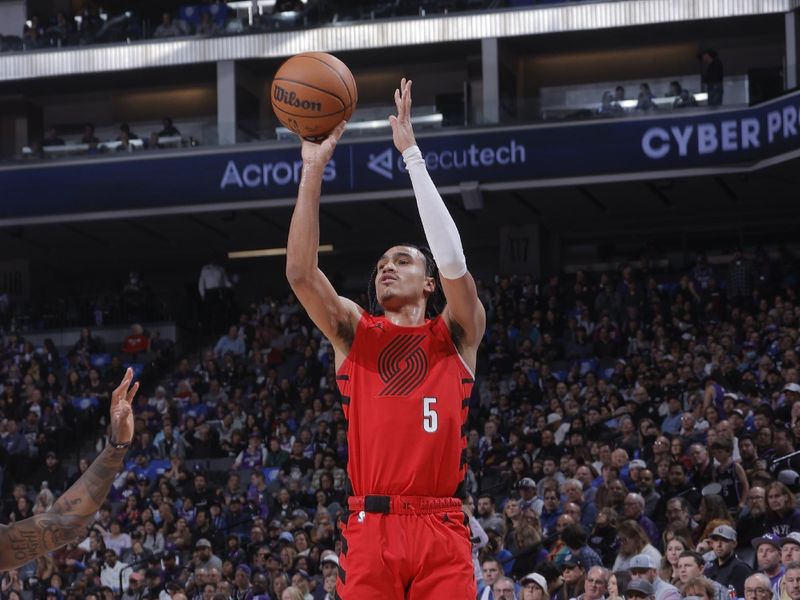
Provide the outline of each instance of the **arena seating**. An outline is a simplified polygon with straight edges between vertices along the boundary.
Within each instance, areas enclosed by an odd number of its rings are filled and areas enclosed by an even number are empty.
[[[617,270],[542,278],[498,276],[495,284],[478,285],[490,321],[480,351],[468,426],[468,494],[477,504],[476,517],[489,539],[479,551],[480,559],[499,559],[502,571],[518,582],[542,560],[561,568],[577,551],[586,570],[594,562],[610,568],[649,546],[660,557],[673,537],[688,549],[708,551],[707,537],[720,523],[740,524],[738,545],[743,549],[764,533],[779,533],[797,509],[757,508],[734,481],[723,497],[707,495],[721,474],[707,453],[728,441],[734,444],[753,490],[799,489],[796,458],[781,459],[794,450],[798,393],[796,278],[795,260],[785,255],[775,261],[759,251],[751,260],[708,263],[702,256],[686,270],[665,269],[663,263],[623,265]],[[323,552],[340,551],[341,539],[333,524],[345,505],[345,429],[330,347],[290,296],[282,301],[237,299],[244,308],[238,332],[247,345],[245,355],[215,354],[216,336],[175,356],[159,342],[135,368],[145,384],[136,403],[137,435],[123,472],[113,486],[108,509],[83,543],[21,568],[19,578],[31,594],[54,586],[64,598],[81,598],[109,587],[112,597],[121,597],[102,552],[103,544],[120,549],[124,598],[137,591],[139,573],[155,591],[169,584],[193,597],[209,582],[216,591],[232,584],[279,590],[284,574],[314,597],[323,597]],[[52,505],[55,495],[77,477],[78,456],[88,459],[108,441],[105,428],[108,394],[126,366],[117,348],[105,348],[89,333],[70,348],[37,347],[7,328],[2,339],[0,444],[3,454],[4,523],[18,520]],[[200,539],[209,539],[220,561],[209,581],[195,569],[194,548]],[[615,533],[618,524],[645,535],[631,546]],[[580,595],[584,576],[564,583],[566,598]],[[45,477],[44,457],[55,451],[62,465]],[[661,575],[680,584],[675,567],[666,555]],[[686,498],[688,512],[669,512],[671,498]],[[165,441],[164,424],[174,425],[174,437]],[[107,532],[111,521],[121,524],[120,535]],[[628,507],[642,495],[643,511]],[[233,577],[243,564],[247,579]],[[32,484],[48,477],[48,487]]]

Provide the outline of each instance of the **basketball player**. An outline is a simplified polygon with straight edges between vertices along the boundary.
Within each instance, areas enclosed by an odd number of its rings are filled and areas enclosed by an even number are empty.
[[[124,457],[132,440],[134,423],[131,404],[139,386],[138,382],[131,386],[133,371],[128,368],[121,383],[112,393],[111,412],[112,437],[110,442],[79,479],[61,495],[49,511],[9,525],[0,525],[0,571],[18,568],[35,558],[86,535],[86,529],[105,500],[114,479],[122,467]]]
[[[430,598],[473,599],[476,595],[469,531],[459,498],[466,472],[464,426],[467,416],[478,345],[485,329],[485,312],[477,296],[475,283],[467,268],[458,231],[426,169],[410,123],[411,81],[403,80],[394,97],[398,115],[390,117],[394,143],[403,156],[411,178],[423,227],[431,252],[406,243],[388,248],[377,260],[369,286],[383,314],[373,315],[347,298],[340,297],[318,267],[319,207],[323,170],[344,130],[344,122],[320,145],[302,142],[303,171],[287,245],[287,278],[309,315],[334,346],[338,381],[348,425],[349,460],[347,469],[352,491],[342,526],[343,544],[336,598],[355,600],[368,598],[421,600]],[[428,303],[439,285],[447,302],[440,315],[426,319]]]

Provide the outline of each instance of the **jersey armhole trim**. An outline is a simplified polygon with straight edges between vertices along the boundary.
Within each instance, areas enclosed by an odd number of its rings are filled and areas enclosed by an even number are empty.
[[[453,343],[451,338],[450,342],[456,354],[467,371],[471,376],[474,382],[475,378],[475,374],[468,364],[464,358],[458,351]]]

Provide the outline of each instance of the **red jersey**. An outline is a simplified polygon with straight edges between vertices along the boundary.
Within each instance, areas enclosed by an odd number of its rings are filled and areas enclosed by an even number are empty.
[[[354,495],[396,495],[450,497],[459,495],[466,473],[466,424],[469,400],[474,380],[472,374],[456,350],[445,322],[439,316],[418,327],[395,326],[386,318],[363,313],[348,355],[337,374],[348,431],[349,458],[347,469]]]

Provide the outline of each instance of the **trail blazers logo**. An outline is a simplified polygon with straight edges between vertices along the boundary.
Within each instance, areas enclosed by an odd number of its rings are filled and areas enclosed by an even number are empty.
[[[428,371],[428,362],[424,351],[420,347],[425,337],[424,335],[407,334],[398,336],[381,351],[378,360],[378,373],[385,386],[378,395],[383,396],[396,396],[407,395],[422,383]]]

